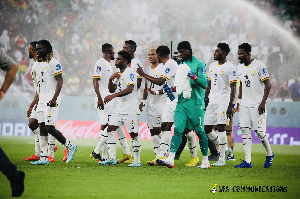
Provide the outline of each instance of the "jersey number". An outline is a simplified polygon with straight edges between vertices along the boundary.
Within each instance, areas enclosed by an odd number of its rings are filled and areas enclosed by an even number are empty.
[[[213,74],[215,75],[214,81],[214,85],[218,84],[217,83],[217,74]]]

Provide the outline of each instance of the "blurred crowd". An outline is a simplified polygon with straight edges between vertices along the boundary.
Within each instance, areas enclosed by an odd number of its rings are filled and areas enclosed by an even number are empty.
[[[30,42],[35,40],[46,39],[50,41],[54,50],[54,57],[60,61],[63,67],[64,85],[63,91],[64,95],[94,95],[92,80],[92,67],[101,56],[101,44],[110,43],[115,47],[115,51],[121,50],[125,40],[131,39],[135,41],[138,46],[135,56],[139,58],[145,66],[149,66],[147,54],[149,49],[163,44],[170,46],[170,41],[173,41],[173,52],[180,41],[187,40],[191,42],[194,55],[209,65],[213,60],[213,52],[218,42],[227,42],[232,49],[227,59],[237,65],[237,47],[240,43],[247,42],[252,45],[252,55],[267,65],[272,81],[272,89],[270,98],[274,99],[299,98],[299,84],[298,79],[300,75],[299,54],[288,42],[271,29],[267,31],[264,27],[269,22],[258,17],[254,18],[251,13],[247,14],[245,6],[237,6],[231,9],[226,7],[220,0],[212,1],[207,0],[179,1],[167,1],[163,3],[159,1],[142,1],[134,0],[129,2],[120,0],[38,0],[7,0],[0,3],[0,48],[16,60],[19,65],[19,74],[14,85],[19,87],[25,92],[31,93],[34,91],[31,78],[27,49]],[[247,0],[254,5],[267,12],[268,15],[278,18],[282,27],[300,39],[299,30],[299,6],[293,5],[292,0]]]

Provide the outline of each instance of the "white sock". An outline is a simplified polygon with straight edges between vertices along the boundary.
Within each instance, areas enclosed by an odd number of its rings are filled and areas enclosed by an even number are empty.
[[[99,140],[96,147],[94,151],[96,154],[100,154],[100,151],[103,145],[104,146],[106,142],[107,144],[108,137],[107,128],[103,129],[105,130],[100,130],[100,133]]]
[[[115,132],[108,132],[108,140],[107,142],[109,155],[110,159],[116,159],[116,137]]]
[[[208,156],[203,156],[202,161],[203,162],[208,162]]]
[[[133,143],[132,141],[134,149],[133,150],[133,155],[134,159],[136,162],[140,162],[141,146],[141,142],[139,136],[135,137],[133,140],[132,138]]]
[[[48,136],[48,156],[49,156],[53,158],[54,158],[54,154],[55,142],[56,141],[55,137],[53,137],[50,133]]]
[[[242,128],[243,136],[243,144],[245,155],[245,160],[247,163],[251,163],[251,148],[252,144],[251,129],[247,128]]]
[[[196,158],[197,156],[196,140],[196,137],[194,131],[190,131],[190,132],[186,134],[187,140],[188,140],[188,144],[191,155],[192,158]]]
[[[66,143],[64,144],[62,145],[69,150],[73,148],[73,146],[70,141],[66,139]]]
[[[272,156],[272,152],[273,153],[270,146],[268,138],[265,132],[261,131],[256,131],[256,133],[260,139],[262,143],[266,150],[266,156]]]
[[[168,151],[169,150],[172,137],[171,131],[162,131],[161,134],[160,150],[160,154],[159,157],[167,157]]]
[[[227,141],[226,131],[222,132],[219,132],[219,147],[220,153],[219,160],[223,161],[224,163],[225,161],[225,153]]]
[[[217,133],[213,131],[211,132],[206,134],[208,138],[212,141],[213,141],[214,144],[219,145],[219,138]]]
[[[47,161],[48,159],[48,153],[47,149],[48,141],[48,136],[40,136],[40,140],[41,148],[40,146],[41,150],[41,155],[40,160],[43,161]]]
[[[170,152],[169,155],[168,160],[172,163],[174,164],[174,159],[176,154],[174,152]]]
[[[118,127],[116,131],[118,136],[119,141],[123,149],[123,153],[128,155],[130,154],[130,150],[126,139],[126,135],[124,129],[122,127]]]
[[[40,144],[39,139],[40,141],[40,128],[38,128],[32,132],[35,134],[35,155],[39,157],[41,156],[41,151]]]
[[[153,135],[155,136],[151,136],[153,144],[153,147],[156,158],[160,157],[159,156],[159,151],[160,139],[158,135]]]

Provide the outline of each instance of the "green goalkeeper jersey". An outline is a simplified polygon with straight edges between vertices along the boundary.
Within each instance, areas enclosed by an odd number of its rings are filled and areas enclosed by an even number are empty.
[[[189,59],[180,64],[186,64],[190,67],[192,72],[198,77],[195,81],[191,79],[190,80],[190,84],[192,89],[191,94],[191,98],[189,99],[184,98],[182,92],[178,97],[178,105],[181,104],[181,105],[186,104],[194,105],[198,106],[202,106],[202,110],[204,108],[205,104],[204,105],[205,90],[207,86],[206,64],[198,59],[196,57],[192,56],[192,61]]]

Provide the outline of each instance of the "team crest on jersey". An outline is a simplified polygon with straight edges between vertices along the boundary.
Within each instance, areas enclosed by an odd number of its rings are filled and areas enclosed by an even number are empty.
[[[101,71],[101,67],[99,66],[97,66],[96,72],[99,74]]]
[[[221,115],[221,117],[225,117],[226,112],[224,110]]]
[[[169,73],[170,72],[170,68],[166,68],[165,73]]]
[[[130,74],[130,78],[133,82],[134,78],[134,74]]]
[[[220,75],[221,77],[224,73],[224,69],[223,71],[221,71]]]
[[[267,74],[267,69],[265,68],[263,68],[263,74]]]
[[[237,76],[236,71],[233,71],[233,76]]]
[[[130,124],[131,124],[132,128],[130,129],[134,129],[135,123],[133,119]]]
[[[61,65],[59,64],[56,65],[56,70],[61,70]]]

